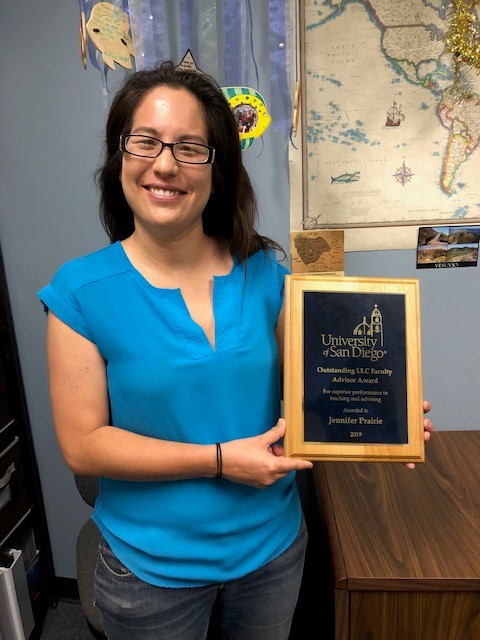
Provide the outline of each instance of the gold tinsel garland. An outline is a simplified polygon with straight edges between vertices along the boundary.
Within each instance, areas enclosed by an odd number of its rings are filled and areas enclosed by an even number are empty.
[[[450,28],[445,38],[446,51],[452,53],[456,59],[475,68],[480,72],[480,25],[476,10],[480,5],[479,0],[452,0],[452,14]]]
[[[450,27],[445,37],[445,50],[453,55],[454,68],[453,87],[453,93],[460,99],[473,99],[473,95],[465,72],[465,65],[475,68],[480,73],[480,22],[476,11],[480,6],[480,0],[452,0],[449,4],[449,12],[451,16]]]

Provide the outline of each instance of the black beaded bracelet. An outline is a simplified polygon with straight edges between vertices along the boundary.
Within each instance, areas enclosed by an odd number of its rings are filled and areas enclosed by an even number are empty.
[[[216,446],[216,478],[218,479],[222,477],[222,456],[221,445],[217,441]]]

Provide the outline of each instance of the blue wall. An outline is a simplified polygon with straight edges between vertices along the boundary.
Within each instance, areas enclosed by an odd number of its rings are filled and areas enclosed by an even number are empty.
[[[0,71],[1,118],[0,125],[0,235],[4,256],[30,416],[44,494],[57,576],[75,577],[75,543],[77,532],[90,513],[76,492],[72,476],[60,455],[53,431],[49,402],[45,342],[45,318],[35,294],[51,277],[59,265],[68,259],[103,246],[107,240],[97,219],[97,199],[91,176],[99,162],[101,134],[106,114],[99,73],[90,67],[84,72],[80,59],[78,2],[62,0],[2,0],[0,4],[0,40],[2,44]],[[415,271],[415,251],[362,252],[346,255],[346,274],[421,278],[421,292],[424,380],[425,397],[433,402],[432,418],[439,429],[480,429],[480,418],[477,404],[479,349],[476,330],[480,326],[479,273],[478,268]],[[289,221],[288,168],[284,143],[273,134],[265,135],[265,146],[259,158],[260,142],[245,153],[245,161],[257,191],[261,216],[261,231],[288,247]],[[109,74],[112,87],[124,76],[121,70]]]

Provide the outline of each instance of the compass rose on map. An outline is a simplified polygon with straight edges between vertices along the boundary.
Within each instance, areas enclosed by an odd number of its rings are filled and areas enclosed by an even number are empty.
[[[405,165],[405,161],[403,161],[402,165],[396,172],[396,173],[392,176],[396,178],[397,182],[401,182],[403,186],[410,181],[412,176],[414,175],[410,169]]]

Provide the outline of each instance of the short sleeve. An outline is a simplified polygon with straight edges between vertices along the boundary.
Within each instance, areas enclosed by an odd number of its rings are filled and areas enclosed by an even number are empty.
[[[290,273],[289,269],[282,265],[277,262],[277,274],[280,296],[283,303],[285,288],[285,276]]]
[[[57,271],[51,283],[40,290],[37,295],[43,303],[46,313],[50,310],[61,320],[71,328],[84,337],[93,342],[93,339],[75,294],[77,288],[74,275],[68,263]]]

